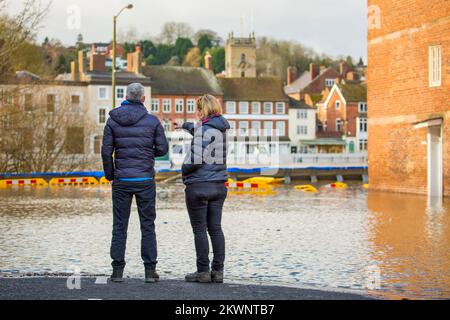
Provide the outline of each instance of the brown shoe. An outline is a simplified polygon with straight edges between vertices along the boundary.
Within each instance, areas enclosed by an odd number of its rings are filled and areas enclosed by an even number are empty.
[[[188,273],[185,277],[185,280],[188,282],[210,283],[212,282],[211,278],[211,274],[208,272],[197,272],[189,274]]]
[[[222,283],[224,282],[224,278],[223,271],[212,271],[211,274],[211,279],[213,283]]]

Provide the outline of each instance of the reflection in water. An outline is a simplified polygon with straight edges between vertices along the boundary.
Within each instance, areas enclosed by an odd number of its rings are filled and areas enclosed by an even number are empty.
[[[424,197],[366,192],[357,184],[346,190],[325,190],[317,194],[305,194],[284,186],[277,189],[277,195],[264,197],[230,196],[226,203],[223,223],[227,241],[226,271],[228,279],[326,288],[364,290],[381,286],[381,290],[369,290],[370,294],[412,298],[429,297],[450,297],[449,265],[450,222],[448,202],[436,207]],[[107,275],[110,271],[109,249],[111,233],[111,210],[110,187],[87,188],[78,187],[26,189],[0,189],[0,273],[39,272],[67,272],[72,265],[79,266],[84,273]],[[195,267],[195,255],[193,237],[184,203],[184,194],[182,185],[172,185],[166,189],[159,189],[157,229],[159,260],[158,268],[165,278],[180,278]],[[143,268],[140,258],[140,233],[137,213],[134,205],[129,226],[126,275],[143,277]]]
[[[437,297],[450,297],[450,213],[447,207],[438,201],[431,201],[425,197],[420,196],[379,193],[370,192],[368,196],[368,208],[371,213],[371,221],[373,228],[373,232],[371,236],[372,257],[377,263],[381,271],[383,289],[393,296],[404,296],[419,298],[424,296]]]

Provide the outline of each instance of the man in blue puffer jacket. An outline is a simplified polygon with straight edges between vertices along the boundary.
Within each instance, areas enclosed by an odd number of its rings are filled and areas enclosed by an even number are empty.
[[[156,212],[155,207],[156,187],[154,179],[155,171],[154,172],[155,157],[164,156],[168,151],[168,143],[162,126],[158,118],[149,114],[143,103],[145,102],[145,94],[144,87],[138,83],[132,83],[127,88],[126,99],[119,108],[112,110],[104,129],[102,152],[103,165],[106,179],[113,181],[112,188],[113,210],[113,227],[111,249],[113,272],[111,280],[115,282],[122,282],[125,263],[125,251],[127,235],[127,230],[133,195],[136,199],[142,231],[141,254],[145,267],[145,282],[155,282],[160,279],[156,272],[157,256],[157,249],[155,227]]]

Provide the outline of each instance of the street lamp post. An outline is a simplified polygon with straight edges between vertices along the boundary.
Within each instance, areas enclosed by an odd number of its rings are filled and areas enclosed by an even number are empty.
[[[116,105],[116,96],[115,92],[116,86],[116,23],[117,19],[124,9],[132,9],[133,5],[132,4],[128,4],[128,5],[122,8],[118,13],[118,14],[113,17],[113,34],[112,55],[112,108],[114,109]]]

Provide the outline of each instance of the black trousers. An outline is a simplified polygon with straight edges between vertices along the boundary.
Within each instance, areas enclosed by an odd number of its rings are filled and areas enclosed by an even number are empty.
[[[200,183],[188,185],[185,191],[186,203],[194,235],[197,260],[197,272],[210,272],[209,248],[208,233],[211,239],[213,254],[212,270],[217,271],[223,271],[225,256],[225,239],[221,225],[223,205],[227,196],[227,189],[224,183],[209,182],[207,183]]]
[[[157,245],[155,227],[156,212],[155,207],[156,187],[155,183],[152,179],[151,181],[135,182],[124,182],[114,181],[112,188],[113,212],[113,225],[111,249],[112,266],[118,268],[125,268],[125,255],[128,224],[133,196],[135,196],[139,214],[141,233],[141,256],[146,268],[155,269],[157,262]]]

